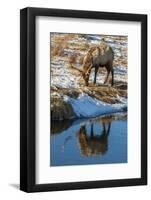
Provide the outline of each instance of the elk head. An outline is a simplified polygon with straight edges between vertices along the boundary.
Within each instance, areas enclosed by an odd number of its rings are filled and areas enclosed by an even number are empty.
[[[82,75],[85,82],[85,85],[88,86],[88,83],[91,70],[93,64],[93,60],[92,49],[92,47],[88,52],[86,56],[84,57],[83,64],[83,70]]]
[[[91,70],[91,66],[86,70],[88,71],[84,71],[83,69],[82,76],[85,82],[85,85],[88,86],[88,83]]]
[[[84,58],[83,59],[83,65],[82,69],[83,68],[82,70],[72,65],[71,66],[72,68],[80,72],[84,80],[86,86],[88,86],[88,83],[91,70],[93,66],[93,55],[94,57],[93,53],[96,52],[94,53],[99,53],[95,50],[98,50],[98,47],[91,47],[88,51]]]

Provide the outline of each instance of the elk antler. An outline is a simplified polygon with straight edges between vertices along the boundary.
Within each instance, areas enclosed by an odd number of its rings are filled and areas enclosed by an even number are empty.
[[[71,68],[76,70],[80,72],[80,73],[84,73],[82,72],[84,71],[78,68],[73,65],[71,65]]]

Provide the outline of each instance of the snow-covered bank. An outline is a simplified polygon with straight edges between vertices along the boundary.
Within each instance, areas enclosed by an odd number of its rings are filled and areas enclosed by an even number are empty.
[[[127,58],[127,45],[128,45],[126,36],[122,37],[122,36],[93,35],[89,34],[85,35],[81,34],[63,34],[55,33],[51,35],[51,60],[50,58],[51,64],[51,86],[55,86],[61,88],[78,88],[85,85],[85,83],[80,73],[70,66],[74,66],[82,70],[83,57],[87,54],[89,48],[95,45],[99,45],[102,41],[111,46],[114,52],[114,63],[113,61],[114,69],[114,74],[115,74],[114,78],[115,82],[121,81],[125,83],[127,80],[127,65],[128,67]],[[96,85],[103,84],[107,73],[106,71],[100,68],[99,73],[98,71]],[[92,69],[90,74],[89,81],[90,85],[94,80],[94,69]]]
[[[68,96],[64,96],[64,101],[70,104],[72,107],[75,114],[78,118],[85,118],[96,117],[100,115],[112,113],[119,112],[121,112],[127,109],[127,98],[120,97],[116,97],[119,98],[120,103],[113,104],[109,104],[91,97],[89,95],[82,93],[82,95],[81,93],[77,99],[72,98]]]

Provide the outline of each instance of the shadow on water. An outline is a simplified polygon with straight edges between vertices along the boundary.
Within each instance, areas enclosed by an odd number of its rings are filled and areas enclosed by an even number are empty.
[[[71,120],[61,120],[63,121],[52,120],[51,123],[51,134],[53,135],[54,134],[58,134],[64,131],[69,128],[72,124],[73,121]]]
[[[89,164],[117,163],[127,162],[127,113],[120,113],[118,114],[108,115],[95,118],[87,119],[81,119],[73,121],[72,120],[56,121],[51,121],[51,135],[50,148],[51,146],[50,153],[50,165],[53,166],[74,165]]]

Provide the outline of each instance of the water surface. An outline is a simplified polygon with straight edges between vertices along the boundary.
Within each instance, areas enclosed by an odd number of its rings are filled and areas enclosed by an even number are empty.
[[[105,116],[101,116],[96,118],[86,119],[82,119],[71,121],[73,120],[57,121],[51,121],[51,126],[50,149],[50,166],[80,165],[95,164],[127,163],[127,113],[119,113],[115,114]]]

